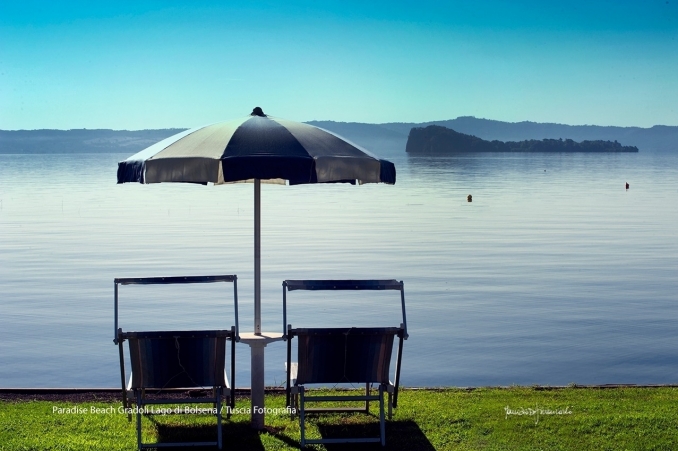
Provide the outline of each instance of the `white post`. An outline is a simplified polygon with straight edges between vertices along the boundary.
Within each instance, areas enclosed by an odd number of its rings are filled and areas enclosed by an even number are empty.
[[[265,385],[264,374],[264,354],[265,342],[254,342],[250,343],[251,349],[251,427],[257,430],[263,430],[265,423],[265,415],[263,410],[265,406],[264,399],[264,389]]]
[[[265,406],[264,399],[265,390],[264,367],[264,349],[268,343],[282,340],[282,333],[264,333],[260,334],[250,333],[242,333],[240,342],[250,346],[251,358],[251,427],[257,430],[263,430],[265,423],[265,417],[264,410]]]

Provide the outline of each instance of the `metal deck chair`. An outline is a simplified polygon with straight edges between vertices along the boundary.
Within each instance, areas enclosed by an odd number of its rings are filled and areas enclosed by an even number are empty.
[[[302,449],[308,444],[369,442],[379,442],[385,447],[385,427],[384,394],[388,395],[388,418],[392,417],[392,408],[397,407],[397,401],[403,345],[403,341],[408,338],[406,322],[404,286],[402,281],[390,280],[285,280],[283,284],[283,324],[286,329],[287,351],[286,369],[287,373],[287,406],[299,411]],[[401,295],[402,321],[399,327],[361,328],[357,327],[343,328],[293,328],[287,321],[287,290],[399,290]],[[306,439],[305,422],[307,413],[342,412],[369,412],[369,401],[378,401],[380,416],[380,436],[365,438],[340,438]],[[310,384],[336,384],[341,383],[365,383],[365,395],[307,396],[304,387]],[[306,408],[307,403],[329,401],[364,401],[364,407],[354,408]],[[390,363],[395,336],[399,337],[394,382],[389,381]],[[291,341],[295,336],[298,342],[298,362],[292,363],[292,348]],[[379,384],[377,394],[372,394],[369,387],[373,383]]]
[[[139,449],[178,446],[216,446],[222,450],[222,397],[226,398],[229,416],[234,406],[235,344],[239,339],[237,296],[237,276],[233,275],[211,276],[132,278],[115,278],[114,283],[115,336],[114,341],[119,347],[119,351],[123,405],[126,411],[136,413],[137,443]],[[210,283],[215,282],[233,282],[235,325],[226,330],[164,331],[146,331],[124,332],[118,325],[118,286],[134,284],[167,284]],[[143,443],[141,431],[142,414],[153,413],[152,405],[165,404],[185,405],[185,404],[206,403],[211,405],[217,420],[217,442]],[[165,396],[174,389],[208,389],[207,395],[179,399]],[[125,369],[123,344],[126,339],[129,343],[131,371],[129,382],[125,385]],[[230,341],[230,384],[226,372],[226,341]],[[145,396],[147,391],[158,391],[152,398]],[[171,413],[188,413],[177,407]],[[135,409],[130,409],[130,403],[135,403]]]

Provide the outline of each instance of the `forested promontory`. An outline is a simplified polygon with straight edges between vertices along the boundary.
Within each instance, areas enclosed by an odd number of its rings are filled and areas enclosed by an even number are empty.
[[[434,125],[421,128],[417,127],[411,129],[407,140],[406,149],[407,153],[424,153],[447,154],[470,152],[601,152],[638,152],[638,148],[634,146],[624,146],[616,141],[608,141],[598,140],[577,142],[571,139],[552,139],[513,141],[487,141],[472,135],[463,134],[449,128]]]

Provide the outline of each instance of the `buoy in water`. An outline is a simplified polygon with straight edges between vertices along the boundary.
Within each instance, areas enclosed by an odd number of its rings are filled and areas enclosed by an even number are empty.
[[[628,190],[630,185],[629,184],[627,181],[625,185],[626,190]]]
[[[469,194],[467,197],[467,201],[470,202],[472,202],[472,195]]]

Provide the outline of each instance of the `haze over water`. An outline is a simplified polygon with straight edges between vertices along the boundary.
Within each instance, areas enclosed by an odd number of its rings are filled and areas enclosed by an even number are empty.
[[[678,351],[674,345],[678,311],[678,156],[641,154],[486,154],[451,157],[402,157],[393,159],[398,171],[397,185],[264,186],[262,190],[262,296],[264,330],[281,331],[281,281],[287,278],[394,278],[405,281],[410,339],[405,343],[402,382],[408,386],[541,384],[675,383],[678,377]],[[113,387],[119,384],[117,348],[113,345],[113,277],[238,274],[242,331],[252,331],[253,243],[253,187],[249,184],[218,186],[115,184],[116,165],[126,154],[0,155],[0,387]],[[232,325],[231,286],[210,285],[195,287],[121,287],[121,327],[125,329],[220,328]],[[369,293],[351,298],[291,293],[289,319],[293,325],[397,325],[400,320],[397,294]],[[284,378],[284,344],[270,344],[266,351],[266,382],[279,385]],[[237,387],[249,386],[249,348],[238,344]]]

